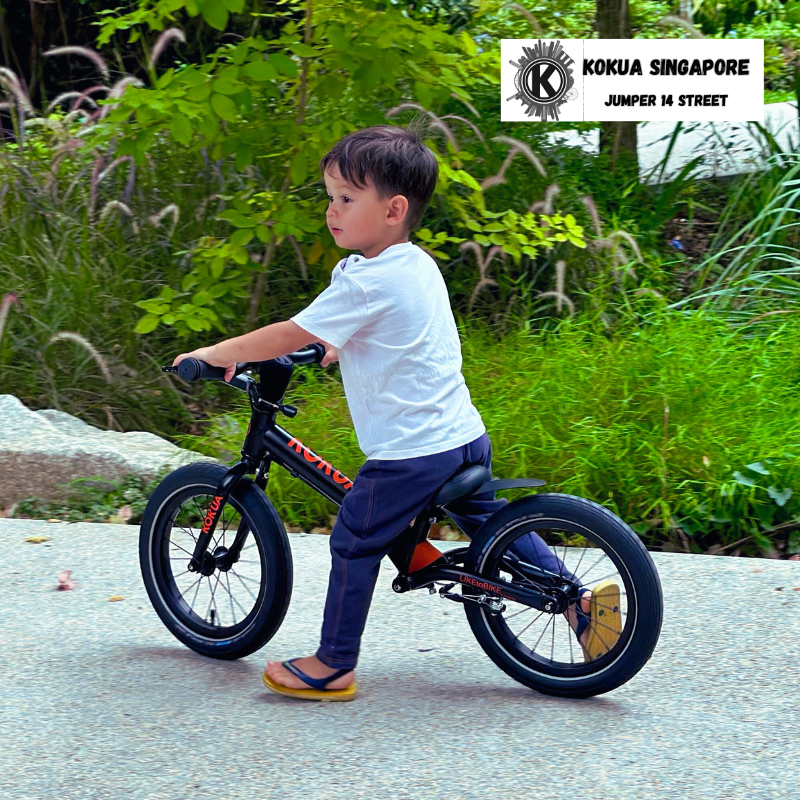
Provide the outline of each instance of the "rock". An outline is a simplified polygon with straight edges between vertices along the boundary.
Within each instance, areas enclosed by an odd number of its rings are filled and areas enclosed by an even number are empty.
[[[106,431],[94,427],[64,412],[53,410],[31,411],[13,395],[0,395],[0,505],[8,506],[32,495],[54,500],[65,499],[69,493],[64,486],[76,478],[98,476],[113,481],[130,474],[138,474],[147,477],[154,475],[164,466],[174,468],[196,461],[215,461],[209,457],[179,447],[151,433]]]

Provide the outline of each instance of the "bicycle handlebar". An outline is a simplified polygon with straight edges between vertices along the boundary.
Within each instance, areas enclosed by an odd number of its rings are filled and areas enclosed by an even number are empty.
[[[176,372],[184,380],[190,382],[198,380],[224,380],[225,368],[213,366],[201,360],[192,357],[183,359],[176,367],[162,367],[162,371]],[[305,349],[285,355],[296,364],[303,364],[320,363],[325,354],[325,347],[317,342]],[[247,369],[258,368],[263,361],[237,363],[234,377]],[[230,383],[234,383],[232,378]]]

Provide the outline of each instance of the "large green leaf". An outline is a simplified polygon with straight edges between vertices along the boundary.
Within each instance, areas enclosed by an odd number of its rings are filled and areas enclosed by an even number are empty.
[[[139,321],[133,331],[138,334],[145,334],[151,332],[158,326],[159,319],[156,315],[148,314]]]
[[[224,30],[227,26],[229,18],[229,11],[221,0],[203,0],[201,12],[204,19],[210,26],[218,30]]]
[[[187,118],[181,114],[175,114],[172,118],[170,124],[170,131],[173,137],[178,143],[186,145],[190,142],[192,134],[192,128]]]
[[[290,176],[294,185],[299,185],[307,178],[307,161],[306,156],[302,151],[297,153],[292,157],[290,165]]]
[[[277,53],[269,54],[269,60],[276,69],[282,74],[291,77],[296,77],[298,73],[297,68],[297,64],[290,58],[283,54]]]
[[[266,61],[261,60],[259,61],[252,61],[242,68],[241,75],[247,77],[255,81],[260,82],[268,81],[277,78],[277,74],[276,70],[272,64]]]
[[[237,111],[235,103],[226,95],[214,93],[211,98],[211,104],[214,111],[220,118],[231,122],[237,120]]]

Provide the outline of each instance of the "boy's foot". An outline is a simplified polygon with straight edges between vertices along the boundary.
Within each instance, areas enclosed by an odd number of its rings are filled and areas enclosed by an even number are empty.
[[[574,608],[570,607],[566,615],[570,624],[577,635],[587,661],[595,659],[609,651],[616,643],[621,633],[622,627],[619,586],[614,582],[607,580],[599,583],[591,590],[583,591],[580,599],[582,614],[578,614]]]
[[[289,662],[268,662],[263,678],[265,685],[274,692],[303,699],[318,700],[350,700],[355,697],[357,690],[354,670],[344,671],[328,667],[314,656],[290,660]]]

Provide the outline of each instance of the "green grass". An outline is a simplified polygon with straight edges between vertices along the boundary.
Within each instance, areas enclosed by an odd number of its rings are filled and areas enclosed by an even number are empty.
[[[566,291],[578,307],[578,316],[565,322],[537,295],[553,286],[553,259],[530,265],[544,274],[514,288],[516,305],[484,291],[473,318],[496,320],[493,331],[474,321],[462,325],[465,377],[495,445],[494,473],[502,477],[543,477],[549,491],[573,493],[602,502],[631,523],[649,545],[745,553],[798,550],[798,404],[800,334],[793,322],[798,306],[798,166],[777,164],[772,170],[730,186],[717,237],[698,269],[707,282],[670,309],[651,310],[676,294],[674,265],[652,248],[635,267],[639,278],[623,278],[623,267],[597,248],[586,250],[583,262],[568,261]],[[148,430],[232,462],[237,457],[250,412],[237,393],[219,384],[185,385],[159,372],[177,354],[218,338],[204,333],[183,341],[170,329],[160,328],[144,337],[132,333],[141,313],[134,303],[180,281],[189,268],[192,243],[214,228],[214,208],[198,215],[202,200],[219,187],[208,185],[199,166],[172,153],[156,153],[149,171],[141,170],[130,203],[133,220],[97,212],[126,189],[124,167],[100,184],[92,201],[89,162],[78,159],[51,184],[51,162],[46,151],[40,164],[32,157],[0,157],[0,295],[15,292],[20,303],[11,307],[0,344],[0,391],[13,393],[32,408],[60,408],[100,427]],[[283,420],[295,436],[353,478],[362,461],[336,372],[307,369],[286,399],[302,409],[296,420]],[[286,524],[307,528],[326,524],[336,507],[276,467],[268,490]],[[25,513],[99,519],[125,505],[140,505],[146,489],[126,486],[107,491],[96,488],[67,512],[32,500]],[[285,317],[298,299],[294,265],[271,264],[269,289],[261,304],[263,324]],[[477,269],[463,260],[443,267],[453,298],[470,297]],[[653,241],[684,201],[675,195],[647,223]],[[182,211],[176,229],[152,224],[149,217],[171,201]],[[563,175],[564,194],[585,192],[581,176]],[[601,208],[604,231],[628,227],[633,218],[607,219]],[[666,295],[663,302],[641,293],[650,285]],[[599,197],[609,197],[610,189],[600,182],[591,189]],[[75,332],[89,345],[54,335]],[[698,311],[699,301],[710,294],[717,300]],[[242,317],[250,303],[241,298]]]
[[[492,439],[494,451],[493,474],[504,477],[540,477],[548,482],[546,490],[585,496],[606,505],[632,524],[650,546],[674,546],[699,552],[725,547],[755,554],[769,548],[793,548],[797,543],[788,534],[800,510],[794,490],[800,481],[800,396],[799,331],[791,323],[775,324],[768,334],[748,337],[709,315],[688,316],[665,312],[646,325],[631,324],[610,338],[584,318],[565,323],[553,333],[518,333],[497,340],[489,330],[472,326],[462,332],[465,378]],[[308,446],[353,478],[362,460],[350,422],[340,383],[328,373],[306,368],[306,381],[291,388],[286,400],[300,406],[300,414],[286,426]],[[325,523],[336,508],[279,468],[273,468],[268,492],[285,522],[306,527]],[[234,461],[246,429],[248,410],[242,405],[241,410],[215,418],[203,437],[185,437],[182,443]]]

